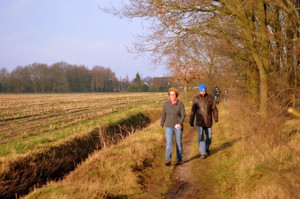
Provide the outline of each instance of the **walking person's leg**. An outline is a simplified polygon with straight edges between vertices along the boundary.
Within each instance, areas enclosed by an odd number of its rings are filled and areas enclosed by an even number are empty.
[[[183,149],[182,146],[182,129],[178,129],[174,128],[175,135],[176,145],[176,150],[177,160],[177,164],[180,164],[182,160]]]
[[[173,128],[167,127],[165,127],[165,131],[166,145],[166,154],[165,152],[166,161],[165,165],[168,166],[172,165],[171,164],[172,147],[173,133]]]
[[[205,146],[206,147],[205,150],[207,155],[209,155],[209,150],[212,140],[212,128],[210,127],[204,127],[205,135],[206,135],[205,142],[206,143]]]
[[[197,126],[198,137],[199,153],[200,151],[201,158],[205,158],[206,150],[205,152],[206,146],[205,146],[206,144],[204,138],[204,136],[203,127],[199,126]]]

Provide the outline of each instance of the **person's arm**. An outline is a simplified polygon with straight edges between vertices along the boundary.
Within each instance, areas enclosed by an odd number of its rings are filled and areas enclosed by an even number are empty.
[[[215,121],[216,122],[218,122],[218,111],[215,100],[212,98],[213,102],[212,107],[212,114]]]
[[[192,126],[194,126],[194,121],[197,108],[197,102],[196,104],[195,99],[193,99],[193,103],[190,116],[189,121],[190,126],[194,127]]]
[[[182,125],[184,121],[185,117],[185,108],[183,103],[181,101],[180,112],[180,119],[179,124],[181,124]]]
[[[166,116],[165,103],[163,106],[161,117],[161,122],[160,126],[163,127],[164,127],[165,120]]]

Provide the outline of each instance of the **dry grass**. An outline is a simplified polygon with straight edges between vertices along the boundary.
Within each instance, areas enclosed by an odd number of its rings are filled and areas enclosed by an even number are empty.
[[[299,198],[300,192],[300,120],[287,114],[282,114],[284,110],[278,110],[272,106],[270,117],[267,121],[262,120],[257,112],[257,106],[241,96],[232,96],[227,103],[222,103],[218,106],[219,110],[219,122],[213,125],[212,155],[205,160],[195,159],[193,163],[193,171],[196,181],[201,188],[198,194],[198,198],[253,198],[257,199],[272,198]],[[197,135],[194,139],[194,143],[192,152],[194,156],[199,154],[197,140]]]
[[[256,113],[256,107],[241,97],[240,100],[237,96],[227,103],[220,104],[221,112],[220,121],[215,128],[216,133],[214,139],[215,148],[221,149],[216,156],[214,164],[218,165],[215,168],[217,172],[211,174],[223,175],[225,182],[220,184],[218,190],[225,194],[218,198],[278,198],[297,198],[300,194],[300,144],[300,120],[290,118],[286,116],[279,116],[274,112],[267,121],[262,120]],[[217,179],[217,177],[211,176],[213,178]],[[229,170],[230,174],[226,174]]]
[[[94,154],[63,180],[57,183],[53,182],[40,189],[37,189],[26,198],[92,198],[115,197],[125,198],[128,197],[137,196],[142,193],[146,192],[146,180],[151,177],[146,174],[145,170],[152,167],[158,155],[160,156],[163,149],[164,136],[158,122],[157,122],[145,130],[144,130],[136,134],[132,134],[121,143],[104,149]],[[161,161],[161,166],[164,164]]]

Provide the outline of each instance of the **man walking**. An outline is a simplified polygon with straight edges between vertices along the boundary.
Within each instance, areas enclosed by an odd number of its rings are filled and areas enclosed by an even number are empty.
[[[218,122],[218,110],[216,106],[216,103],[213,96],[207,94],[206,84],[201,84],[199,87],[199,95],[195,96],[193,99],[193,103],[190,117],[190,121],[189,121],[191,126],[194,126],[195,115],[196,117],[196,126],[198,134],[198,142],[199,146],[200,158],[205,159],[209,153],[209,149],[212,139],[212,117],[214,117],[215,122]],[[206,137],[204,141],[204,139],[204,132]]]
[[[221,92],[219,88],[216,86],[214,92],[215,100],[216,104],[219,104],[220,102],[220,96]]]

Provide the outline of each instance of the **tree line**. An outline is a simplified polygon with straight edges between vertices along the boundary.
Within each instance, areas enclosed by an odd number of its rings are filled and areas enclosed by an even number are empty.
[[[153,91],[158,92],[167,90],[169,86],[168,82],[170,82],[169,78],[163,77],[155,77],[153,78],[149,77],[142,79],[138,72],[133,81],[130,81],[128,77],[118,79],[115,74],[111,69],[100,66],[95,66],[91,69],[89,69],[83,65],[78,66],[69,64],[65,62],[59,62],[51,65],[36,63],[25,66],[19,66],[10,72],[5,68],[0,69],[0,93],[55,93],[78,92],[144,92]]]
[[[138,53],[150,52],[154,62],[164,62],[168,65],[173,77],[187,85],[195,80],[199,80],[221,85],[225,83],[229,84],[228,79],[239,80],[250,98],[259,105],[259,111],[263,118],[268,118],[270,102],[275,102],[280,106],[285,108],[289,106],[300,106],[299,98],[300,45],[300,0],[253,0],[249,1],[241,0],[184,0],[180,1],[174,0],[130,0],[123,3],[122,7],[106,7],[101,9],[106,12],[118,16],[128,18],[142,18],[151,22],[147,29],[152,31],[138,36],[136,42],[133,42],[132,51]]]

